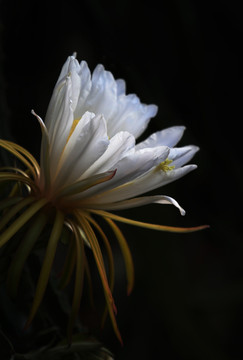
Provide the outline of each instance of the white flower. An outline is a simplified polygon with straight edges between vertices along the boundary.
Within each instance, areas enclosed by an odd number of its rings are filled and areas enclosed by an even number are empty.
[[[178,179],[194,169],[197,165],[186,165],[199,149],[194,145],[175,147],[181,138],[185,129],[183,126],[176,126],[154,133],[144,141],[137,143],[137,139],[147,127],[149,120],[157,114],[157,106],[142,104],[135,94],[126,95],[124,80],[115,80],[111,73],[98,64],[92,75],[85,61],[79,64],[75,57],[71,55],[65,63],[53,92],[44,123],[40,117],[33,112],[41,125],[42,135],[40,166],[30,153],[18,145],[5,140],[0,140],[0,146],[11,152],[25,165],[27,171],[17,168],[5,168],[1,170],[0,181],[16,181],[17,183],[1,207],[10,209],[3,217],[0,223],[0,246],[4,245],[14,234],[28,222],[29,230],[15,256],[18,261],[11,264],[8,279],[8,285],[12,294],[16,293],[23,265],[47,222],[52,219],[53,224],[37,286],[35,296],[28,323],[32,320],[43,298],[58,243],[64,227],[70,230],[69,250],[64,268],[62,282],[64,286],[69,282],[73,269],[70,264],[76,263],[76,273],[73,302],[68,329],[68,336],[70,341],[73,324],[79,307],[81,295],[85,259],[84,242],[92,249],[100,276],[109,313],[117,337],[121,339],[114,315],[115,309],[112,293],[114,278],[114,263],[109,242],[104,232],[96,220],[98,214],[112,229],[119,243],[124,256],[128,282],[128,294],[133,286],[133,268],[131,255],[125,239],[114,221],[119,221],[152,229],[179,232],[195,231],[204,228],[203,226],[192,228],[177,228],[140,222],[112,214],[108,210],[120,210],[152,203],[163,204],[174,204],[184,215],[184,211],[174,199],[166,195],[146,196],[141,195]],[[109,281],[97,235],[104,241],[107,252],[109,267]],[[23,183],[24,191],[18,186]]]
[[[154,202],[158,203],[171,203],[178,207],[184,213],[175,200],[167,196],[135,198],[140,195],[177,179],[196,168],[196,165],[185,165],[194,155],[198,151],[198,147],[192,145],[179,148],[174,147],[182,137],[184,130],[184,126],[178,126],[157,132],[144,141],[136,144],[136,140],[146,128],[151,118],[157,114],[157,106],[142,104],[137,95],[125,95],[125,82],[121,80],[115,80],[112,74],[104,69],[102,65],[97,66],[92,75],[85,61],[79,62],[71,55],[64,65],[54,90],[43,126],[46,139],[42,144],[41,175],[41,185],[45,187],[54,203],[74,204],[81,208],[111,210],[118,210]],[[96,181],[100,182],[103,178],[106,179],[109,174],[115,174],[110,180],[96,185]]]

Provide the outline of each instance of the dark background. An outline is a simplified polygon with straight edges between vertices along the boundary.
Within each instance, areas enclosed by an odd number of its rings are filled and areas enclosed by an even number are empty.
[[[240,71],[241,67],[240,50],[242,46],[242,14],[236,2],[220,1],[172,0],[168,2],[138,1],[61,0],[57,2],[1,1],[1,121],[1,138],[11,138],[28,149],[38,157],[40,142],[40,132],[36,119],[29,113],[32,108],[43,118],[55,83],[62,65],[70,53],[77,52],[79,61],[86,60],[92,70],[100,62],[118,78],[126,79],[128,93],[136,93],[142,102],[158,104],[159,110],[143,137],[162,128],[183,124],[188,128],[180,144],[197,144],[201,150],[195,157],[198,169],[179,181],[153,193],[171,195],[187,210],[186,217],[181,217],[175,208],[155,205],[123,212],[125,216],[161,224],[179,226],[210,225],[210,229],[197,233],[184,235],[160,233],[121,225],[122,229],[130,245],[134,259],[136,278],[134,292],[127,299],[122,258],[116,253],[118,266],[115,298],[118,309],[118,323],[125,343],[122,348],[116,340],[109,322],[100,337],[106,346],[113,351],[117,359],[166,359],[189,360],[205,359],[236,360],[243,358],[242,342],[243,328],[242,318],[243,274],[242,257],[243,253],[242,222],[242,193],[241,126],[242,116]]]

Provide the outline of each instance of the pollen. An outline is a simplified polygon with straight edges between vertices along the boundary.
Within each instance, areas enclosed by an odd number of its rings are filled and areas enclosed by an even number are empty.
[[[173,170],[176,167],[174,166],[168,166],[174,161],[172,160],[171,160],[167,158],[167,159],[159,164],[157,168],[160,170],[163,170],[165,172]]]

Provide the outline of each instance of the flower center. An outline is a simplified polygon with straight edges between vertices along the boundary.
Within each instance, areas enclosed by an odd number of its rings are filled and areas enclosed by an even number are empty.
[[[169,164],[170,164],[174,161],[167,158],[166,160],[162,162],[158,165],[158,169],[163,170],[165,172],[173,170],[176,167],[174,166],[169,166]]]

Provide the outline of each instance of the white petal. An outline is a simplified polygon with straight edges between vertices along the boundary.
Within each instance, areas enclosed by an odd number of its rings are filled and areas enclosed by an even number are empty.
[[[78,119],[82,117],[85,111],[89,111],[93,112],[96,110],[89,108],[85,107],[85,102],[90,92],[92,84],[91,79],[91,74],[87,64],[84,60],[80,63],[80,67],[78,73],[80,77],[80,91],[78,103],[75,110],[75,118]]]
[[[165,172],[162,170],[154,169],[139,178],[127,183],[120,186],[94,196],[87,201],[98,204],[114,202],[125,200],[148,192],[165,185],[180,178],[196,168],[196,165],[187,165],[178,169]]]
[[[59,77],[57,81],[57,84],[71,72],[73,72],[74,68],[77,72],[78,71],[79,65],[78,61],[76,60],[74,56],[69,56],[63,66],[60,73]]]
[[[157,112],[157,105],[148,105],[142,104],[137,96],[133,94],[127,95],[121,95],[117,100],[116,111],[112,114],[112,118],[107,118],[108,122],[108,133],[113,136],[115,133],[120,131],[125,130],[133,134],[135,138],[141,135],[146,128],[151,118],[155,116]]]
[[[101,157],[83,174],[83,178],[87,177],[95,173],[100,173],[116,167],[116,165],[120,159],[124,157],[124,156],[130,149],[134,147],[135,143],[135,139],[133,135],[132,135],[127,132],[120,132],[113,136],[110,140],[109,146]]]
[[[162,146],[152,149],[143,149],[136,151],[130,151],[130,153],[121,159],[116,165],[117,172],[116,175],[112,180],[109,185],[118,186],[128,181],[132,181],[133,179],[137,178],[148,171],[155,166],[166,159],[170,150],[166,147]]]
[[[141,206],[153,203],[162,204],[171,204],[178,208],[180,211],[181,215],[185,215],[185,210],[181,208],[181,207],[176,200],[168,196],[160,195],[157,195],[153,196],[146,196],[138,198],[133,198],[128,200],[117,202],[110,203],[106,204],[90,204],[90,207],[92,207],[92,209],[113,210],[122,210]]]
[[[170,149],[170,152],[168,158],[174,161],[169,165],[171,166],[175,166],[175,168],[178,168],[182,166],[191,160],[196,153],[197,152],[199,151],[199,147],[192,145],[188,145],[190,146],[186,146],[179,148],[174,148]]]
[[[174,126],[152,134],[144,141],[137,144],[135,148],[139,149],[147,147],[154,147],[164,145],[164,146],[173,147],[178,143],[183,135],[185,128],[184,126]]]
[[[105,70],[102,65],[98,65],[95,69],[91,78],[89,69],[85,61],[81,61],[80,66],[74,57],[69,57],[64,65],[57,84],[55,90],[57,94],[60,84],[67,75],[71,75],[73,86],[71,100],[73,104],[74,118],[79,120],[86,111],[94,112],[96,114],[103,114],[107,122],[108,135],[112,138],[117,132],[124,131],[128,131],[137,138],[146,128],[151,118],[155,116],[157,112],[157,106],[153,105],[148,105],[142,104],[137,96],[133,94],[125,95],[125,81],[121,79],[115,80],[111,72]],[[51,126],[52,113],[52,109],[56,101],[56,94],[53,101],[51,101],[46,121],[47,127]]]
[[[78,73],[79,65],[76,59],[72,56],[67,59],[67,60],[63,67],[60,75],[53,91],[52,97],[50,101],[45,119],[45,124],[49,132],[50,136],[52,136],[53,130],[56,124],[56,115],[60,107],[62,107],[62,103],[67,92],[68,87],[68,97],[69,97],[68,101],[73,110],[75,109],[78,99],[80,91],[80,79]]]
[[[95,69],[92,76],[92,86],[83,106],[83,110],[87,111],[91,111],[97,114],[103,114],[107,122],[111,116],[116,105],[117,93],[117,85],[115,80],[113,76],[109,71],[105,71],[104,67],[102,65],[98,65]],[[112,134],[109,133],[110,138]]]
[[[95,194],[106,191],[105,195],[109,189],[113,189],[124,184],[133,180],[147,173],[151,169],[167,158],[169,152],[169,148],[161,146],[153,149],[143,149],[136,151],[130,151],[130,153],[125,156],[115,165],[115,169],[107,169],[110,170],[117,170],[116,175],[109,182],[101,184],[81,194],[80,193],[80,198],[86,198]]]
[[[162,196],[164,197],[159,200],[155,201],[155,203],[162,204],[171,204],[178,208],[182,216],[184,216],[186,212],[185,211],[179,204],[176,200],[171,197],[167,196]]]
[[[95,116],[91,113],[85,113],[85,124],[83,127],[82,118],[77,125],[66,146],[62,155],[60,166],[60,172],[56,180],[56,186],[63,185],[66,183],[70,183],[79,180],[82,174],[104,153],[108,146],[109,142],[106,130],[106,123],[102,115]]]
[[[124,80],[122,79],[118,79],[116,80],[117,88],[117,94],[118,96],[123,95],[125,94],[126,90],[126,84]]]
[[[48,117],[50,126],[49,125],[48,132],[50,140],[50,170],[52,179],[55,176],[58,163],[68,138],[73,121],[73,112],[71,106],[70,98],[72,90],[71,89],[71,80],[69,76],[62,83],[58,93],[54,93],[52,100],[49,107]]]

